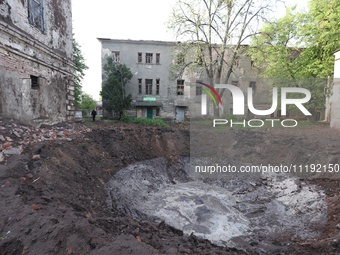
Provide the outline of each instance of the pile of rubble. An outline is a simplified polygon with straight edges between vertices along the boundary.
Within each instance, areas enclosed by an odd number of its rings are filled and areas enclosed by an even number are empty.
[[[40,128],[22,125],[17,123],[13,120],[0,120],[0,163],[5,162],[7,158],[11,155],[20,155],[26,147],[36,143],[47,141],[61,140],[68,141],[72,141],[75,137],[79,137],[84,133],[92,131],[91,129],[81,124],[77,123],[64,123],[50,126],[44,125],[40,127]],[[33,155],[33,158],[39,158],[39,155]]]

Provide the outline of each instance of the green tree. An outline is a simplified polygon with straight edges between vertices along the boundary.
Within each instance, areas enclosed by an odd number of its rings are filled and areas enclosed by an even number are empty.
[[[109,111],[121,112],[129,107],[131,103],[132,99],[131,94],[127,95],[126,96],[124,87],[131,79],[133,75],[128,67],[124,64],[120,64],[113,61],[112,57],[108,57],[106,62],[104,66],[104,72],[106,79],[102,87],[101,95],[103,99],[104,107]]]
[[[261,29],[259,35],[253,37],[252,41],[250,54],[254,62],[262,71],[263,76],[269,78],[281,78],[285,79],[280,82],[276,82],[274,86],[286,86],[303,87],[309,89],[312,94],[312,98],[306,106],[312,111],[320,110],[324,109],[328,86],[327,78],[333,76],[334,57],[332,53],[336,50],[340,48],[340,34],[338,29],[340,22],[340,2],[337,0],[310,0],[308,13],[297,12],[294,8],[287,10],[286,15],[275,22],[269,23],[268,21]]]
[[[92,110],[96,108],[96,102],[91,95],[87,94],[88,93],[83,93],[82,96],[81,104],[80,105],[83,110]]]
[[[73,60],[75,65],[74,80],[74,103],[75,107],[81,107],[82,95],[82,87],[81,83],[84,77],[85,73],[84,73],[88,68],[89,67],[85,64],[85,60],[81,51],[80,45],[77,43],[75,39],[73,39]]]
[[[238,57],[243,54],[246,48],[242,46],[250,36],[256,33],[259,24],[273,7],[273,1],[265,0],[178,0],[173,11],[169,21],[169,28],[175,32],[179,40],[185,40],[177,46],[174,53],[180,55],[186,55],[185,61],[175,61],[175,63],[171,68],[171,76],[181,76],[186,68],[193,67],[195,73],[204,73],[207,79],[210,84],[227,83],[232,73]],[[224,91],[223,89],[220,93],[221,97]]]

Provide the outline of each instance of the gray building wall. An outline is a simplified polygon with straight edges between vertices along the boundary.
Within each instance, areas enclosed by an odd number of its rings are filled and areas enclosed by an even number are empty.
[[[125,90],[126,95],[131,94],[133,101],[132,105],[136,108],[136,116],[141,117],[146,117],[147,115],[146,108],[150,107],[154,110],[153,115],[157,116],[157,108],[159,108],[159,115],[162,117],[167,117],[174,118],[175,115],[176,101],[185,96],[178,96],[176,92],[177,85],[177,81],[169,79],[169,68],[172,61],[172,49],[174,45],[174,42],[151,41],[119,40],[98,38],[102,45],[102,67],[106,62],[107,57],[115,55],[112,52],[119,52],[119,63],[124,64],[131,69],[133,76],[130,82],[126,85]],[[152,94],[146,94],[145,83],[146,79],[153,79]],[[153,53],[153,58],[152,63],[145,63],[146,53]],[[143,101],[143,97],[156,97],[156,102],[147,102]],[[159,88],[159,94],[156,94],[156,79],[159,79],[160,83]],[[139,95],[139,84],[138,79],[142,79],[142,93]],[[138,62],[138,53],[141,53],[142,59],[141,63]],[[156,54],[159,54],[160,58],[159,64],[156,63]],[[103,83],[106,78],[103,72]]]
[[[181,118],[184,112],[186,117],[192,117],[200,114],[201,102],[201,97],[196,95],[196,79],[208,83],[208,79],[204,74],[205,72],[196,68],[195,70],[188,68],[183,72],[181,79],[185,80],[184,92],[183,95],[177,95],[177,79],[170,78],[170,68],[175,58],[174,54],[178,46],[176,42],[150,41],[120,40],[98,38],[102,45],[102,67],[106,62],[106,58],[110,56],[114,56],[114,52],[119,52],[119,62],[128,66],[131,70],[133,77],[130,83],[126,85],[126,94],[131,93],[133,100],[133,104],[136,108],[136,117],[147,117],[146,109],[148,105],[155,108],[159,107],[161,117]],[[251,82],[256,83],[256,88],[253,96],[257,109],[269,109],[271,105],[271,92],[270,87],[267,82],[259,77],[259,70],[253,66],[249,57],[245,56],[240,56],[237,64],[229,80],[229,84],[237,80],[239,86],[245,94],[246,100],[247,90]],[[226,102],[224,115],[232,113],[232,107],[231,92],[225,91],[222,102]],[[152,95],[145,95],[145,79],[153,79],[153,91]],[[153,53],[153,63],[149,64],[145,63],[145,53]],[[143,97],[150,96],[156,97],[156,102],[143,103]],[[160,79],[160,94],[156,95],[156,90],[155,79]],[[138,79],[142,79],[142,94],[139,94],[138,87]],[[156,53],[160,53],[160,64],[155,64]],[[190,62],[190,58],[192,54],[188,53],[185,57],[185,62]],[[138,52],[142,53],[142,63],[138,63]],[[214,109],[211,102],[209,109],[211,115],[213,115]],[[231,58],[232,50],[229,50],[226,59]],[[103,83],[106,78],[103,72]]]
[[[50,124],[73,119],[74,109],[73,103],[74,99],[72,78],[74,68],[72,60],[72,27],[71,0],[42,0],[38,1],[30,0],[25,1],[7,0],[0,0],[0,109],[4,117],[17,119],[24,123],[35,125],[46,123]]]

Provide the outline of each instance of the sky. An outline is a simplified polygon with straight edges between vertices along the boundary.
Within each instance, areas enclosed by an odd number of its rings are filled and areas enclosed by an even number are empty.
[[[123,39],[142,40],[176,41],[174,34],[168,30],[166,24],[172,9],[177,0],[126,0],[122,1],[102,0],[91,1],[77,0],[72,0],[72,11],[73,29],[74,37],[79,44],[87,65],[89,69],[85,71],[85,76],[82,82],[82,91],[89,94],[96,100],[100,99],[99,95],[101,88],[101,46],[97,38]],[[289,6],[294,4],[299,0],[287,0]],[[281,15],[285,12],[282,5],[281,11]]]
[[[82,90],[86,93],[90,94],[95,100],[99,100],[99,95],[101,88],[101,46],[97,38],[123,39],[142,40],[176,41],[171,32],[167,32],[166,24],[173,5],[177,0],[126,0],[122,1],[102,0],[91,1],[77,0],[72,0],[72,11],[73,29],[74,37],[79,44],[87,65],[90,68],[85,72],[85,76],[82,82]]]

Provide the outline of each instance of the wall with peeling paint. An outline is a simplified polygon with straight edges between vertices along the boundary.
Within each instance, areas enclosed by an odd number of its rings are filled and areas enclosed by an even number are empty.
[[[74,111],[73,101],[74,99],[72,78],[74,66],[72,60],[72,27],[71,0],[41,0],[42,7],[43,29],[39,29],[29,21],[29,0],[0,0],[0,97],[0,103],[3,117],[13,118],[25,123],[35,125],[43,123],[51,124],[72,119]],[[32,77],[38,77],[39,86],[32,87]]]

